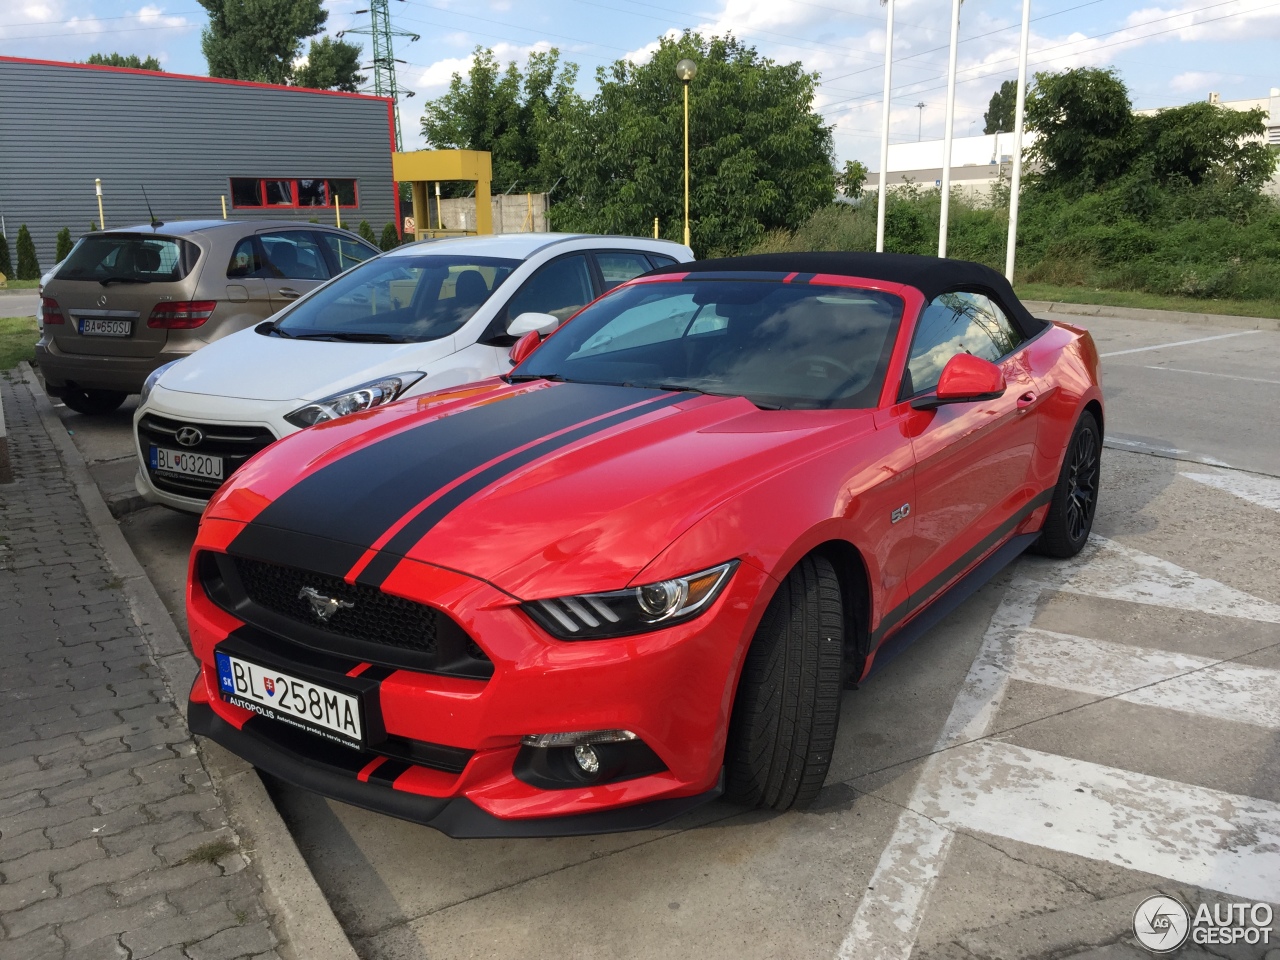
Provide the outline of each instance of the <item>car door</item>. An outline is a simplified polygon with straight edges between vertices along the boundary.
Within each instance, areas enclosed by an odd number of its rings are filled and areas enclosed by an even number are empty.
[[[1017,520],[1037,492],[1030,483],[1038,427],[1032,414],[1037,388],[1026,362],[1023,334],[990,297],[976,292],[956,291],[939,295],[923,309],[915,328],[900,398],[907,399],[933,392],[944,364],[953,356],[966,352],[996,362],[1003,370],[1008,389],[998,398],[909,412],[907,425],[916,459],[916,501],[910,508],[916,519],[909,579],[913,603],[929,598],[1011,533]]]
[[[226,297],[239,315],[251,318],[265,319],[274,312],[268,290],[267,282],[270,272],[262,246],[255,235],[241,238],[234,246],[226,270]]]
[[[260,231],[257,236],[263,248],[267,269],[266,283],[272,308],[276,312],[330,278],[330,272],[325,254],[317,235],[308,230],[285,230]]]

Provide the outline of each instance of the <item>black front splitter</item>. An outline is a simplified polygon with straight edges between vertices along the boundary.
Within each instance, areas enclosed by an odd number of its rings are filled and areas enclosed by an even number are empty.
[[[653,828],[719,797],[724,791],[723,772],[715,789],[694,796],[657,800],[593,813],[536,819],[503,819],[491,815],[466,798],[432,798],[401,791],[384,784],[360,781],[347,774],[320,766],[223,720],[208,704],[191,701],[188,707],[188,726],[192,732],[208,737],[265,773],[300,788],[365,809],[428,826],[456,839],[565,837],[633,831]]]

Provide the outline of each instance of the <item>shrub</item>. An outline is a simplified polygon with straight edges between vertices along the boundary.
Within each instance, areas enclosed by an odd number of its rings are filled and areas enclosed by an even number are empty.
[[[74,245],[69,228],[65,227],[57,233],[55,262],[61,263],[70,253]]]
[[[23,223],[20,227],[16,245],[17,259],[16,280],[39,280],[41,273],[35,247],[27,226]]]
[[[7,237],[0,233],[0,274],[2,274],[7,278],[12,278],[13,274],[12,265]]]
[[[361,238],[372,244],[377,245],[378,240],[370,224],[365,220],[361,220],[358,226],[357,232]]]
[[[384,251],[390,250],[400,245],[400,238],[394,223],[389,223],[384,226],[378,245]]]

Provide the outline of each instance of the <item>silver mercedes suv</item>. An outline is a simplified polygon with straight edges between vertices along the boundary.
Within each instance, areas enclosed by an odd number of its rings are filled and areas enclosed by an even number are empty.
[[[110,413],[131,394],[139,393],[148,375],[157,367],[183,357],[224,336],[256,324],[331,277],[381,252],[350,231],[295,221],[210,221],[160,223],[91,233],[82,237],[42,291],[43,329],[35,354],[49,393],[82,414]]]

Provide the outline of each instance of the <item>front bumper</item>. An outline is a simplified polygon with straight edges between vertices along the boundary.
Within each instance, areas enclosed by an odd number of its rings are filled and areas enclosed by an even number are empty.
[[[351,660],[303,646],[301,635],[280,636],[239,620],[209,600],[193,568],[188,594],[188,617],[194,649],[203,669],[191,692],[191,727],[284,781],[349,803],[435,827],[452,836],[549,836],[645,829],[719,796],[732,696],[767,576],[743,562],[725,591],[702,617],[661,631],[617,640],[568,642],[551,639],[517,608],[513,599],[485,582],[423,563],[403,561],[382,588],[388,593],[409,598],[430,597],[489,655],[494,673],[486,679],[442,675]],[[215,646],[344,690],[360,683],[383,742],[372,736],[361,750],[336,744],[223,701],[214,664]],[[540,787],[516,774],[523,735],[601,729],[632,729],[666,768],[625,779],[555,788]],[[205,518],[195,550],[224,548],[241,528],[239,523]]]

